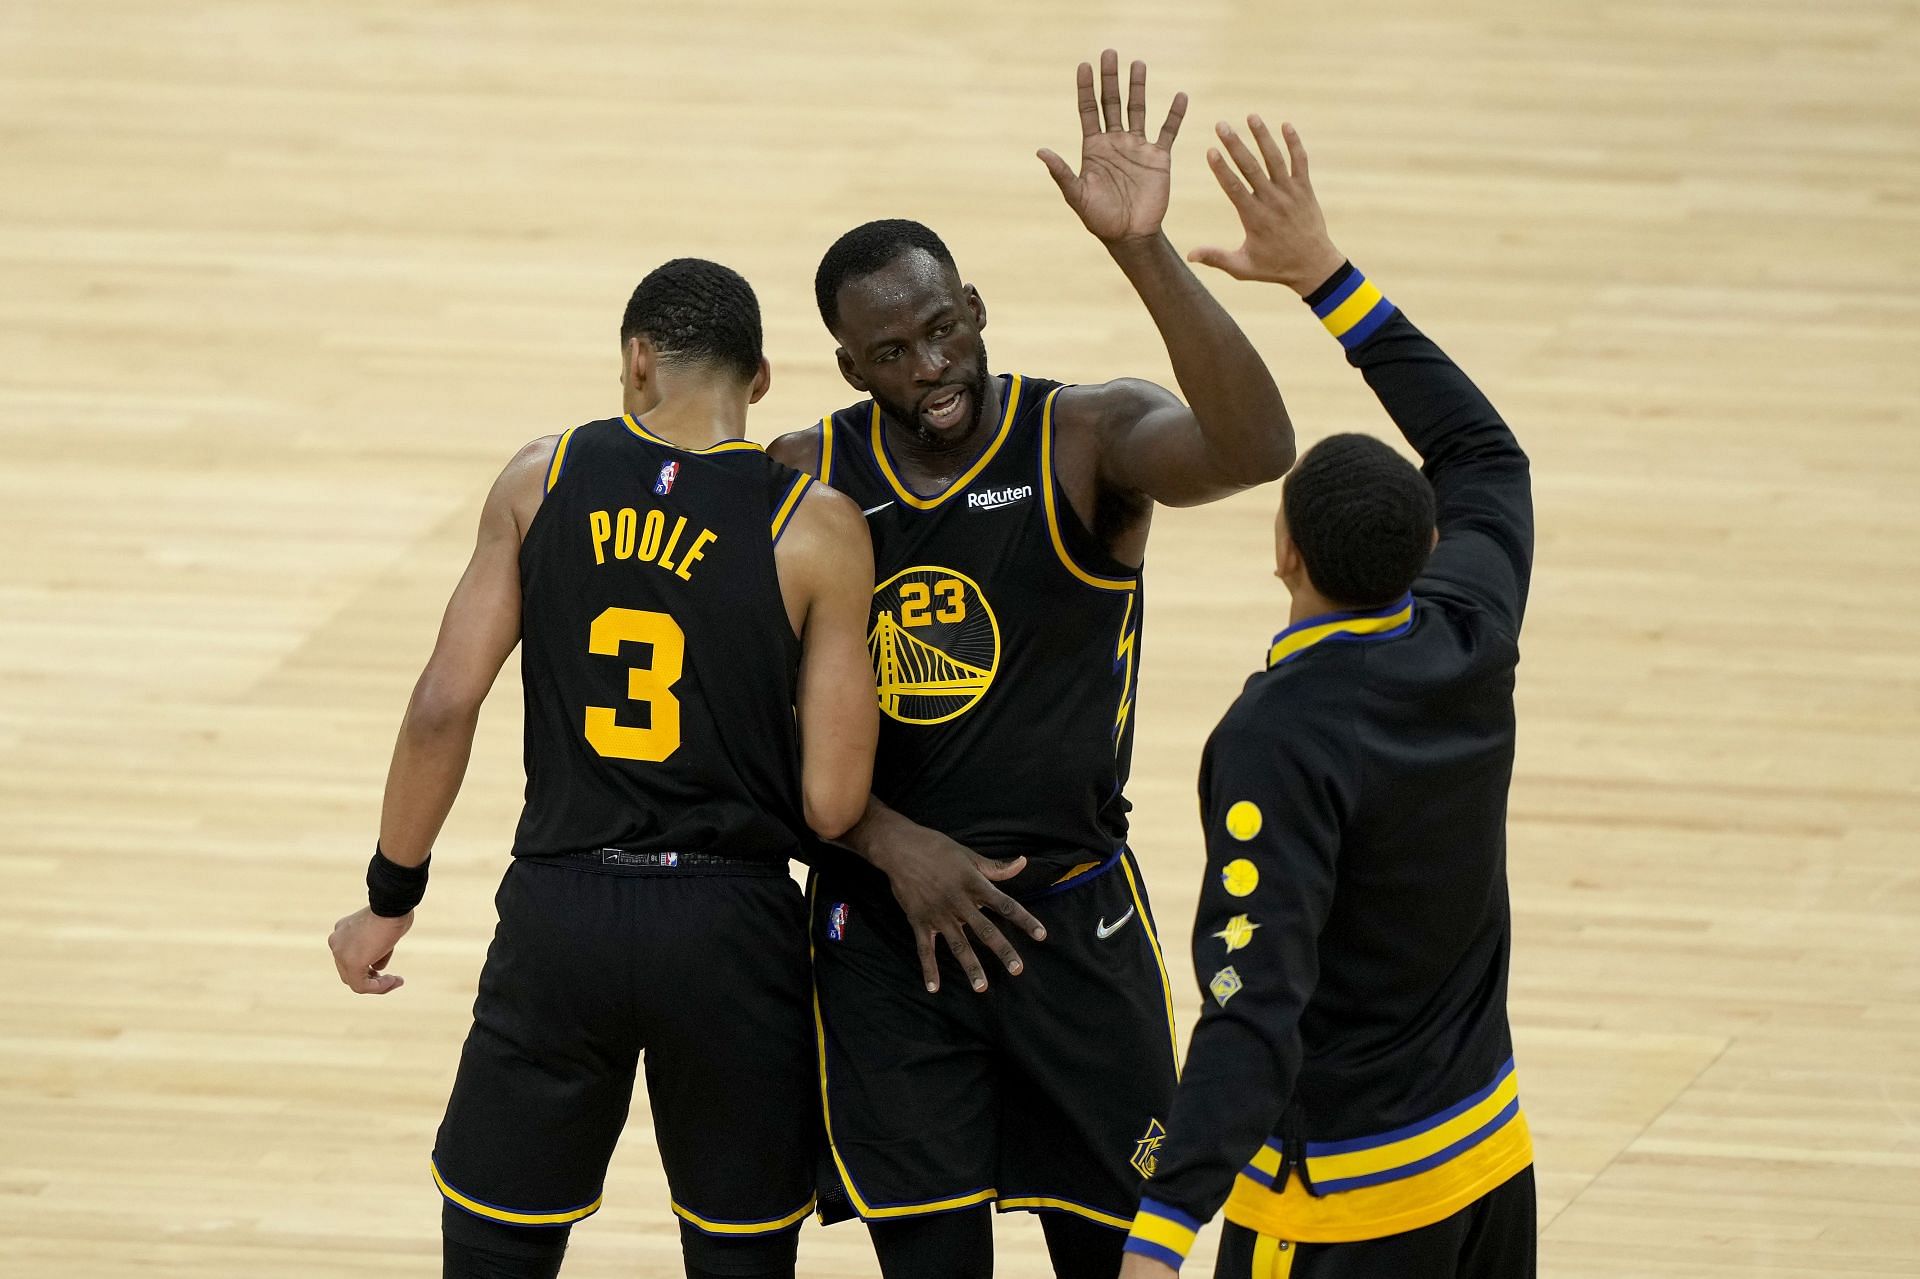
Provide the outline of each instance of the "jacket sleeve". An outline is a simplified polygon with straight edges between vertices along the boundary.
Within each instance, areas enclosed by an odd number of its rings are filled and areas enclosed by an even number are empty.
[[[1200,1227],[1220,1209],[1239,1174],[1274,1130],[1290,1100],[1303,1055],[1298,1023],[1319,979],[1318,939],[1333,902],[1342,805],[1327,756],[1301,738],[1283,738],[1270,728],[1232,729],[1224,725],[1209,744],[1202,770],[1201,798],[1208,862],[1193,940],[1193,957],[1204,1000],[1167,1126],[1167,1134],[1126,1247],[1178,1267]]]
[[[1435,492],[1439,542],[1421,578],[1443,584],[1492,612],[1516,635],[1524,612],[1533,552],[1533,519],[1528,458],[1494,407],[1457,365],[1349,262],[1305,300],[1347,350],[1349,362],[1361,371],[1390,417],[1424,461],[1424,471]]]

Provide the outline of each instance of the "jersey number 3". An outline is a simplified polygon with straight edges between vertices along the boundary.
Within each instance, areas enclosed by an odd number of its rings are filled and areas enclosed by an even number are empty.
[[[593,620],[588,649],[595,655],[618,656],[623,644],[650,644],[652,653],[649,666],[628,668],[628,697],[649,707],[649,727],[641,728],[619,724],[614,707],[586,706],[584,736],[602,757],[656,763],[669,759],[681,746],[681,706],[671,690],[683,673],[686,637],[677,622],[666,613],[610,607]]]

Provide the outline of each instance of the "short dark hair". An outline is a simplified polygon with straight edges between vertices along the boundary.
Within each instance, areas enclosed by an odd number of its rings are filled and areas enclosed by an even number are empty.
[[[743,277],[725,266],[699,258],[676,258],[650,271],[631,294],[621,325],[622,347],[635,336],[645,336],[665,358],[717,365],[749,381],[758,372],[764,349],[760,308],[754,290]]]
[[[1338,434],[1320,441],[1303,456],[1284,482],[1284,513],[1288,534],[1301,554],[1311,584],[1330,601],[1349,608],[1371,608],[1391,603],[1405,594],[1424,567],[1431,551],[1435,520],[1435,498],[1426,476],[1384,442],[1363,434]]]
[[[920,222],[903,219],[887,219],[868,222],[842,235],[826,252],[815,275],[816,304],[829,332],[837,332],[839,325],[838,292],[848,282],[876,272],[913,250],[926,252],[939,262],[956,270],[953,256],[938,235]]]

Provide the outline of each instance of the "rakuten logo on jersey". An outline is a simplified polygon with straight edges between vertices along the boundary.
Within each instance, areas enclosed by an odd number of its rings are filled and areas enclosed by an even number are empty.
[[[991,510],[1015,504],[1033,496],[1034,490],[1031,485],[998,489],[990,489],[979,492],[970,492],[967,496],[969,509],[984,510]]]

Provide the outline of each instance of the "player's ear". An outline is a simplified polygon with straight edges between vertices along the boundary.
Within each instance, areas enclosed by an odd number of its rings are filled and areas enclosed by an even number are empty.
[[[963,293],[969,308],[974,318],[976,330],[983,330],[987,322],[987,314],[984,302],[974,285],[968,284],[963,286]]]
[[[843,378],[854,390],[863,394],[869,393],[869,387],[857,371],[849,354],[844,347],[838,347],[835,354],[839,369]]]
[[[1276,514],[1274,531],[1276,568],[1274,575],[1284,582],[1290,583],[1300,575],[1303,569],[1303,563],[1297,547],[1290,535],[1283,505]]]
[[[650,341],[642,335],[634,335],[624,343],[623,380],[630,390],[637,392],[644,389],[654,375],[657,355]]]
[[[756,403],[763,398],[770,388],[772,374],[769,361],[762,355],[749,390],[749,404]]]

